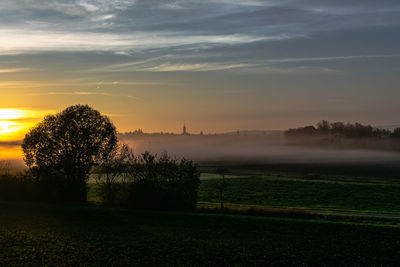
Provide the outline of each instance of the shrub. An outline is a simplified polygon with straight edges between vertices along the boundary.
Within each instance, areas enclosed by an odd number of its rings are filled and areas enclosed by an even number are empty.
[[[34,200],[38,199],[40,195],[39,192],[39,188],[37,184],[30,176],[26,175],[20,175],[0,174],[0,200]]]
[[[107,157],[104,157],[100,164],[96,168],[96,180],[98,185],[97,190],[101,201],[106,204],[116,205],[122,204],[127,202],[127,185],[123,177],[134,157],[133,153],[126,144],[119,144],[117,148],[110,153]]]
[[[151,154],[147,152],[135,157],[132,157],[130,161],[125,167],[121,174],[126,179],[115,180],[112,184],[104,183],[100,184],[100,195],[103,201],[107,201],[111,204],[121,204],[130,206],[135,208],[152,209],[167,209],[180,210],[195,209],[197,202],[197,192],[200,181],[200,175],[197,165],[189,160],[172,158],[165,153],[161,156]],[[110,192],[116,195],[110,196]]]
[[[200,173],[196,164],[189,160],[183,159],[179,160],[170,157],[166,154],[159,157],[149,153],[145,153],[136,158],[131,170],[130,171],[133,181],[130,187],[130,193],[129,204],[134,207],[141,208],[170,209],[195,209],[197,202],[197,192],[200,181]]]

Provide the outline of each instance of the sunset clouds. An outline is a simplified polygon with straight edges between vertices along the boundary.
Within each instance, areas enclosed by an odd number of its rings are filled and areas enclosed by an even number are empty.
[[[399,122],[400,110],[394,107],[399,96],[400,48],[400,1],[353,0],[349,1],[307,0],[180,0],[0,0],[0,105],[11,108],[23,106],[32,109],[59,110],[70,104],[88,103],[110,114],[126,114],[116,119],[116,123],[122,131],[140,127],[150,130],[179,130],[183,122],[191,122],[195,130],[222,131],[243,128],[282,129],[304,123],[313,123],[323,115],[325,119],[390,124]]]

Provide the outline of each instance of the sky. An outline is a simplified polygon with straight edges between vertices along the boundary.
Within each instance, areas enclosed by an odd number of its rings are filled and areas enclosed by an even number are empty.
[[[141,128],[145,131],[179,132],[185,122],[190,132],[223,132],[235,130],[264,130],[283,129],[315,123],[323,119],[332,121],[359,122],[378,126],[400,124],[400,0],[372,0],[181,0],[1,0],[0,5],[0,142],[23,138],[24,132],[46,114],[53,113],[75,104],[88,104],[110,116],[120,131],[128,131]],[[10,109],[21,113],[17,119],[1,118]],[[19,134],[6,135],[13,130]]]

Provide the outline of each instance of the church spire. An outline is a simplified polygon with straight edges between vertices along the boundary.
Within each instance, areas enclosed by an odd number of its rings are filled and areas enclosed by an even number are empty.
[[[182,135],[188,135],[186,127],[186,124],[184,123]]]

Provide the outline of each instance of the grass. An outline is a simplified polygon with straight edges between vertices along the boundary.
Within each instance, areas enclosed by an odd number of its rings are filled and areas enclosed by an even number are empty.
[[[185,213],[141,211],[95,206],[57,206],[19,202],[0,202],[0,266],[22,265],[26,266],[63,265],[69,266],[110,265],[117,266],[140,265],[211,265],[215,266],[238,265],[294,265],[298,266],[303,265],[375,265],[396,266],[400,259],[400,228],[394,227],[308,220],[200,213]]]
[[[224,201],[231,204],[276,207],[289,207],[311,209],[357,211],[379,213],[400,213],[400,180],[394,177],[394,173],[386,177],[386,171],[382,166],[376,170],[380,172],[380,176],[362,176],[349,174],[335,174],[329,173],[334,166],[342,169],[347,172],[361,169],[363,165],[340,166],[336,165],[304,165],[288,165],[288,172],[277,171],[282,165],[243,165],[221,164],[214,166],[205,165],[201,167],[203,171],[201,178],[202,182],[199,189],[199,203],[219,203],[219,194],[216,185],[221,176],[211,172],[218,166],[227,166],[231,172],[226,177],[228,186],[224,193]],[[99,201],[95,185],[91,183],[88,198],[92,201]],[[316,169],[322,172],[312,173],[311,171]]]
[[[203,203],[198,211],[188,213],[143,211],[93,205],[57,206],[40,203],[12,202],[0,202],[0,266],[59,266],[127,266],[134,265],[157,266],[205,265],[218,266],[244,265],[264,266],[268,265],[291,266],[334,266],[341,265],[364,266],[397,266],[400,259],[400,235],[399,218],[350,217],[345,214],[312,214],[300,208],[313,209],[376,212],[400,213],[400,181],[394,176],[360,176],[349,173],[330,173],[328,169],[314,173],[310,169],[281,171],[260,166],[240,166],[230,165],[230,173],[227,177],[228,187],[225,193],[225,201],[236,206],[228,211],[215,209],[220,199],[215,184],[219,178],[210,166],[205,166],[199,193],[199,200]],[[88,198],[93,201],[99,201],[95,184],[90,184]],[[299,207],[300,209],[291,209],[287,207]]]
[[[228,186],[224,193],[224,201],[233,204],[261,205],[281,207],[295,207],[315,209],[330,209],[381,212],[400,212],[400,186],[386,183],[381,184],[361,183],[326,180],[311,180],[299,178],[276,177],[272,176],[270,177],[248,177],[231,179],[227,179]],[[219,202],[219,194],[215,186],[218,181],[214,180],[203,180],[199,192],[199,201],[206,203],[215,203]]]
[[[286,208],[296,208],[326,210],[356,211],[378,213],[400,213],[400,166],[389,163],[361,164],[353,163],[342,164],[336,163],[321,163],[317,164],[299,163],[276,164],[272,163],[242,162],[210,162],[201,164],[202,173],[202,182],[199,189],[199,203],[219,203],[219,194],[216,185],[220,176],[212,172],[218,167],[223,166],[229,169],[227,180],[228,186],[224,193],[224,202],[229,204]]]

